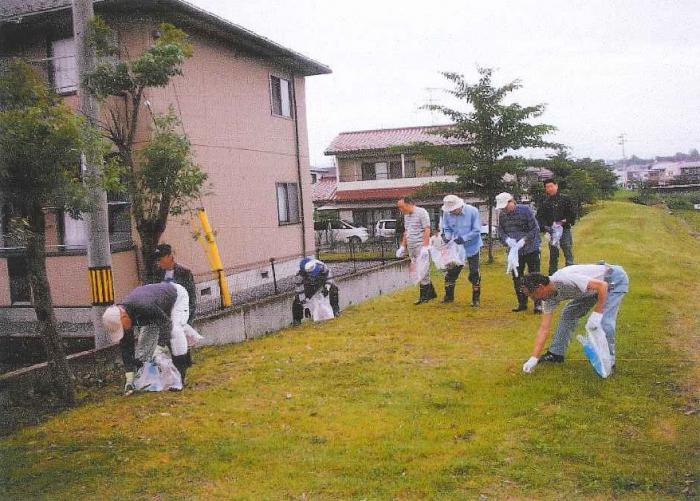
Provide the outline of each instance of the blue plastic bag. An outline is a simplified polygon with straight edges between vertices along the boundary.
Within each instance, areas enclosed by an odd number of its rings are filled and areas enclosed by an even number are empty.
[[[587,331],[586,336],[577,335],[577,340],[582,344],[583,350],[586,357],[598,375],[603,378],[609,377],[612,372],[613,361],[609,349],[607,341],[603,332],[597,332]]]

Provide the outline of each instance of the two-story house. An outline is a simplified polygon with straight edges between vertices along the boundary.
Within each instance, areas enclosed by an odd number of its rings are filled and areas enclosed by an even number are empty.
[[[202,200],[217,235],[220,254],[234,294],[240,289],[271,281],[270,258],[275,258],[277,278],[293,274],[300,256],[314,252],[314,242],[305,101],[305,77],[332,72],[328,67],[235,24],[181,0],[95,0],[95,10],[116,33],[121,58],[139,54],[155,40],[158,24],[168,21],[187,32],[195,54],[184,63],[183,76],[174,77],[166,88],[149,90],[147,97],[152,112],[162,112],[174,105],[192,145],[196,161],[208,175],[212,193]],[[72,107],[77,105],[78,76],[76,66],[70,0],[3,0],[0,4],[0,56],[21,57],[33,63]],[[48,272],[56,307],[64,309],[63,317],[88,311],[90,303],[85,245],[88,237],[84,222],[47,208],[49,253]],[[132,226],[128,197],[110,200],[110,236],[112,243],[115,294],[117,302],[137,283],[137,235]],[[192,239],[192,229],[186,220],[171,219],[161,241],[172,243],[179,261],[193,270],[199,295],[217,297],[219,290],[202,248]],[[6,238],[0,241],[0,314],[8,315],[9,307],[27,305],[32,298],[24,275],[23,251]],[[151,117],[147,109],[142,110],[139,142],[147,139]]]
[[[428,160],[417,155],[413,145],[417,143],[429,143],[437,145],[456,146],[463,144],[456,140],[441,136],[434,133],[448,126],[421,126],[389,129],[343,132],[336,136],[324,153],[335,157],[338,176],[334,200],[319,206],[318,210],[336,210],[339,218],[373,230],[376,222],[382,219],[392,219],[398,216],[396,201],[404,196],[413,196],[419,188],[428,183],[456,181],[456,177],[445,173],[444,169],[432,166]],[[417,198],[418,204],[429,211],[433,225],[437,227],[443,195]],[[467,196],[468,203],[479,205],[480,200]]]

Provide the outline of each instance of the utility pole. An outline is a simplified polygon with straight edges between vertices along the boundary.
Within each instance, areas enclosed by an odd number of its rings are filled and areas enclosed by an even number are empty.
[[[103,328],[101,318],[106,308],[114,303],[114,293],[108,225],[108,209],[106,192],[97,181],[101,179],[103,163],[101,158],[90,158],[83,153],[81,157],[81,169],[88,188],[91,210],[86,216],[88,227],[88,240],[87,251],[89,264],[88,275],[92,300],[91,318],[94,330],[96,348],[102,348],[111,345],[111,340]],[[80,99],[80,110],[91,124],[96,124],[99,117],[99,107],[96,99],[91,96],[83,84],[83,75],[94,70],[97,60],[95,49],[87,44],[87,33],[90,20],[94,17],[93,0],[72,0],[73,27],[77,66],[80,79],[79,95]]]
[[[626,139],[626,135],[625,133],[621,133],[618,137],[619,142],[617,143],[622,146],[623,167],[626,163],[625,146]]]

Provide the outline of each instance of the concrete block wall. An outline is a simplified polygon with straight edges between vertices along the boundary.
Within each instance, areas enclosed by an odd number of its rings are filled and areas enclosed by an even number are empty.
[[[292,292],[240,307],[218,312],[199,318],[195,322],[195,327],[205,338],[202,344],[215,345],[242,342],[247,339],[253,339],[288,326],[292,323],[291,308],[295,293]],[[379,295],[386,294],[411,285],[407,261],[400,261],[361,271],[355,274],[339,278],[336,282],[340,290],[340,302],[341,310],[349,306]]]

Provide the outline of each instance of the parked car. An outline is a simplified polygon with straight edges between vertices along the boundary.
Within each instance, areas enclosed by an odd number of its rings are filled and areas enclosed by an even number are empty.
[[[481,229],[480,232],[482,236],[482,237],[487,236],[489,235],[488,226],[488,224],[483,224],[485,225],[481,225]],[[498,230],[497,226],[492,226],[491,229],[491,238],[496,239],[498,238]]]
[[[316,233],[317,242],[321,244],[327,244],[335,242],[345,242],[357,244],[365,242],[369,239],[369,233],[366,227],[357,227],[346,221],[342,220],[332,220],[328,221],[320,221],[314,222],[314,229]]]
[[[395,236],[397,225],[397,220],[393,219],[384,219],[378,221],[375,226],[375,236],[379,238],[394,238]]]

